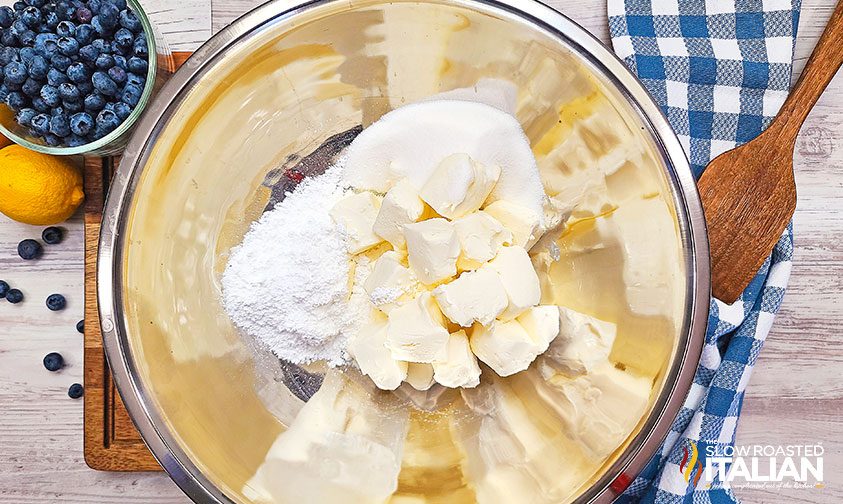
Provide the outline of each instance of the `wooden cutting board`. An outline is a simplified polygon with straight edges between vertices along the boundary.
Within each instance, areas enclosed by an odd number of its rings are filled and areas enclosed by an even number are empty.
[[[84,454],[86,462],[92,469],[108,471],[160,471],[161,467],[150,453],[128,414],[116,389],[105,358],[98,314],[96,283],[97,258],[99,234],[105,198],[111,178],[119,162],[118,158],[93,158],[85,158],[84,169],[84,185],[86,197],[84,221],[85,229],[85,267],[84,271],[85,293],[84,382],[85,389],[84,404]],[[177,66],[182,64],[191,54],[186,52],[173,54]]]

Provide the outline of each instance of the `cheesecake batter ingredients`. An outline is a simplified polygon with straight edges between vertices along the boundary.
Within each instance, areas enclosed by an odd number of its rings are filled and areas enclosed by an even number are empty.
[[[338,232],[329,214],[330,209],[347,193],[341,186],[342,163],[338,163],[322,175],[304,180],[296,189],[252,226],[240,246],[233,249],[222,279],[223,304],[231,319],[239,329],[263,344],[280,358],[298,364],[324,360],[330,365],[341,365],[345,360],[346,336],[356,331],[357,325],[368,314],[367,297],[350,291],[348,279],[350,269],[344,237]],[[361,275],[367,269],[359,267]]]

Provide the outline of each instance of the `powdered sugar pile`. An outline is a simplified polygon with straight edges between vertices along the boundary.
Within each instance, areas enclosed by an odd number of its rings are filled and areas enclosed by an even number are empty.
[[[280,358],[300,365],[322,359],[330,365],[339,365],[346,361],[346,342],[367,314],[368,302],[364,292],[350,292],[349,281],[350,267],[344,239],[329,215],[329,211],[346,192],[341,185],[342,163],[338,163],[321,175],[306,179],[291,193],[254,223],[241,244],[232,250],[229,261],[222,277],[223,304],[233,322],[240,330],[257,339]],[[369,269],[364,260],[356,266],[355,276],[365,278]]]

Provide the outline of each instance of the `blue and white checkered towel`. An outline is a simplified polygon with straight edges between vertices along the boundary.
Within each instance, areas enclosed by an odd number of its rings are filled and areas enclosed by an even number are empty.
[[[793,49],[801,0],[608,0],[609,27],[615,52],[636,72],[662,109],[681,140],[696,176],[700,175],[709,161],[719,154],[754,138],[768,125],[785,100],[790,84]],[[646,468],[629,486],[619,502],[688,503],[698,504],[738,502],[728,485],[721,481],[707,482],[701,472],[707,447],[716,447],[721,454],[724,446],[734,444],[736,426],[750,374],[782,300],[790,272],[793,247],[792,228],[788,227],[765,264],[738,301],[731,306],[712,298],[706,342],[693,387],[663,446]],[[685,457],[695,447],[702,463],[688,470]]]

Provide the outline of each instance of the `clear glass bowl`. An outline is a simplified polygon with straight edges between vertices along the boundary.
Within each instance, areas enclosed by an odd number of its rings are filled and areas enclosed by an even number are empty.
[[[29,129],[17,123],[14,112],[4,103],[0,102],[0,132],[16,143],[34,151],[54,155],[82,155],[103,156],[119,154],[127,143],[138,119],[143,113],[155,93],[169,78],[175,70],[174,60],[165,40],[146,14],[138,0],[127,0],[127,4],[135,13],[142,24],[148,41],[149,60],[145,86],[140,100],[127,119],[109,134],[93,142],[75,147],[49,146],[41,139],[31,134]]]

